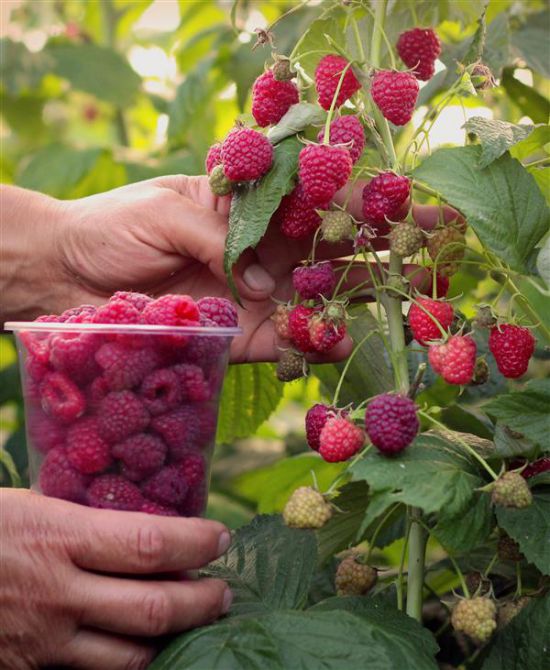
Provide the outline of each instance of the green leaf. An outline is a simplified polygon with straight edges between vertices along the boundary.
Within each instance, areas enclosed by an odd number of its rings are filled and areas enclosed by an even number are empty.
[[[536,443],[542,445],[546,445],[550,431],[550,414],[548,410],[550,406],[550,379],[541,379],[528,382],[523,390],[518,391],[496,397],[484,406],[483,410],[495,417],[510,428]]]
[[[467,552],[486,541],[495,524],[490,500],[490,496],[485,493],[475,493],[466,507],[457,515],[448,515],[444,509],[440,514],[437,524],[432,531],[433,536],[440,542],[445,549],[451,553]]]
[[[283,609],[301,608],[305,604],[317,558],[317,548],[315,534],[311,531],[286,527],[280,516],[258,516],[248,525],[236,531],[229,551],[221,558],[209,565],[205,571],[206,575],[226,580],[235,595],[230,616],[257,615]]]
[[[246,249],[255,247],[263,236],[273,214],[279,205],[282,197],[291,191],[294,185],[294,177],[297,170],[298,154],[303,146],[295,137],[284,139],[274,150],[273,163],[269,172],[257,183],[250,183],[239,187],[233,194],[229,219],[229,230],[226,241],[224,260],[224,266],[229,284],[236,295],[232,271],[233,266]]]
[[[539,251],[537,257],[536,263],[537,269],[541,277],[550,289],[550,236],[548,236]]]
[[[0,406],[7,402],[21,400],[22,396],[18,362],[14,362],[0,370]]]
[[[534,564],[543,574],[550,575],[550,491],[543,488],[534,492],[532,504],[525,508],[518,509],[496,506],[496,514],[499,527],[503,528],[520,546],[521,550],[529,562]]]
[[[284,385],[276,379],[274,364],[246,364],[229,366],[224,382],[220,404],[217,441],[229,443],[238,438],[249,437],[268,418],[277,407],[282,397]]]
[[[316,104],[306,102],[302,102],[297,104],[292,105],[287,112],[276,125],[269,130],[267,135],[270,141],[275,144],[285,138],[295,134],[303,130],[310,125],[319,126],[324,123],[326,116],[326,112]]]
[[[18,473],[17,468],[13,459],[10,453],[3,448],[0,447],[0,465],[6,470],[9,475],[12,488],[13,487],[21,487],[21,478]]]
[[[206,518],[220,521],[233,530],[252,521],[253,514],[249,509],[227,496],[211,491],[208,497],[208,505],[206,513]]]
[[[6,91],[12,95],[16,95],[36,89],[40,84],[44,75],[48,72],[52,65],[52,60],[43,50],[39,53],[31,53],[21,41],[17,42],[3,37],[0,41],[0,80]]]
[[[505,67],[501,81],[501,85],[510,98],[518,107],[523,115],[529,116],[535,123],[548,123],[548,118],[550,114],[550,101],[533,88],[524,84],[513,76],[513,70]]]
[[[526,159],[536,153],[538,154],[544,147],[550,143],[550,125],[544,124],[538,124],[533,132],[528,137],[512,147],[510,150],[512,156],[520,160]]]
[[[505,154],[481,171],[478,167],[482,149],[478,146],[441,149],[425,160],[414,172],[415,179],[426,183],[441,194],[449,203],[459,209],[464,214],[484,245],[514,269],[522,271],[531,252],[548,229],[549,219],[549,210],[540,191],[533,178],[518,161]]]
[[[463,126],[468,133],[476,135],[481,143],[481,154],[478,166],[481,169],[487,166],[502,155],[512,146],[528,137],[534,130],[536,126],[528,125],[520,125],[494,119],[488,119],[481,117],[472,117]]]
[[[496,452],[501,458],[514,458],[523,457],[530,458],[536,455],[537,450],[533,443],[522,437],[517,436],[502,422],[498,421],[495,430],[494,437],[494,441]]]
[[[536,72],[542,74],[546,79],[550,78],[550,61],[548,58],[548,26],[550,22],[550,12],[547,11],[531,14],[523,27],[511,34],[511,44],[514,55],[522,60],[524,60],[528,67]]]
[[[43,52],[53,59],[52,73],[62,78],[69,80],[73,88],[86,92],[121,107],[130,106],[138,92],[141,84],[141,78],[131,67],[124,57],[112,49],[92,44],[77,44],[60,43],[47,45]]]
[[[334,49],[327,40],[327,35],[338,44],[342,45],[346,43],[344,27],[346,19],[346,13],[343,7],[335,5],[323,13],[321,17],[311,23],[299,41],[299,47],[295,56],[307,73],[312,76],[318,63],[323,56],[323,52],[328,53],[333,53]]]

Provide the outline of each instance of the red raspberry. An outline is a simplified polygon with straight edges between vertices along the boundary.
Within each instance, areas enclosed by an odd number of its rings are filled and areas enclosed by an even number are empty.
[[[316,309],[298,305],[291,310],[288,323],[291,340],[298,350],[304,353],[314,352],[315,348],[312,343],[309,328],[309,322],[312,315],[316,313]]]
[[[330,261],[324,261],[311,265],[298,267],[294,269],[292,276],[292,280],[294,288],[302,300],[317,299],[322,296],[329,298],[332,294],[336,286],[337,280],[334,270]]]
[[[68,323],[92,323],[95,315],[97,311],[97,307],[87,304],[72,308],[64,311],[59,318],[59,320]]]
[[[527,370],[530,358],[533,354],[535,348],[536,340],[529,329],[515,325],[509,324],[492,327],[489,337],[489,348],[495,359],[498,369],[505,378],[517,378],[522,376]]]
[[[319,441],[320,443],[319,452],[323,459],[328,462],[338,462],[348,460],[360,450],[364,443],[364,433],[360,428],[344,417],[336,416],[334,417],[329,417],[321,431]]]
[[[437,35],[432,28],[416,28],[403,32],[399,37],[397,44],[397,50],[401,59],[407,67],[412,69],[413,73],[418,79],[426,81],[432,77],[435,69],[434,65],[441,52],[441,44]]]
[[[95,355],[95,359],[103,371],[103,377],[111,390],[120,390],[129,389],[141,383],[144,378],[160,363],[160,356],[157,351],[149,347],[141,349],[129,349],[117,342],[108,342],[100,347]]]
[[[101,324],[136,324],[140,322],[140,312],[135,306],[125,299],[111,299],[108,303],[98,308],[93,317],[93,322]]]
[[[217,407],[207,403],[199,405],[196,405],[189,408],[192,413],[193,411],[198,420],[198,426],[199,446],[206,448],[213,440],[216,434],[217,422]]]
[[[140,390],[140,397],[149,412],[153,415],[157,415],[162,414],[178,406],[181,402],[182,396],[180,388],[180,384],[178,376],[173,369],[167,368],[163,368],[155,371],[145,377]]]
[[[154,502],[146,500],[141,507],[140,511],[148,514],[154,514],[164,516],[171,516],[175,517],[179,516],[178,511],[172,508],[164,506]]]
[[[291,106],[299,102],[299,94],[298,89],[294,83],[290,81],[278,81],[274,78],[273,71],[269,70],[255,80],[252,90],[252,113],[257,123],[261,127],[265,127],[277,123],[286,113]]]
[[[87,501],[89,506],[104,509],[110,509],[132,511],[140,511],[144,502],[143,497],[138,487],[121,476],[114,474],[106,474],[95,478],[87,490]]]
[[[150,324],[172,326],[199,326],[200,313],[197,305],[191,297],[186,295],[165,295],[147,304],[142,313],[143,319],[146,323]]]
[[[316,209],[307,202],[302,185],[299,184],[293,191],[282,199],[278,209],[273,216],[273,220],[281,226],[281,230],[284,235],[292,239],[302,239],[313,233],[321,224],[322,220]],[[319,205],[319,209],[326,209],[329,205],[329,200]]]
[[[47,373],[51,371],[50,367],[36,359],[33,355],[27,354],[25,361],[25,369],[26,373],[33,381],[38,382],[42,381]]]
[[[227,338],[213,335],[200,334],[195,336],[190,337],[185,349],[181,352],[185,361],[198,364],[206,370],[218,364],[221,355],[227,350],[228,346]],[[219,326],[211,320],[201,315],[200,320],[200,326],[206,328],[215,328]]]
[[[353,165],[357,162],[361,156],[365,145],[365,135],[363,127],[357,116],[347,115],[336,119],[330,124],[329,144],[334,145],[346,145],[352,159]],[[322,143],[324,138],[324,130],[320,130],[317,139],[319,143]]]
[[[185,406],[159,416],[153,418],[151,424],[152,429],[162,437],[167,445],[169,450],[171,459],[177,461],[189,453],[189,451],[201,447],[204,439],[203,428],[201,424],[202,418],[193,406]]]
[[[86,406],[85,399],[82,393],[74,383],[64,373],[58,372],[49,372],[44,378],[40,385],[40,392],[42,407],[47,414],[59,420],[67,423],[72,421],[83,414]]]
[[[211,399],[212,391],[207,379],[205,379],[203,371],[200,367],[192,364],[180,364],[173,367],[172,369],[176,376],[178,381],[182,399],[192,402],[203,402]]]
[[[383,235],[389,233],[390,228],[386,221],[400,221],[406,213],[404,206],[410,194],[410,180],[405,176],[399,176],[392,172],[385,172],[372,179],[363,189],[363,214],[366,222],[375,227],[378,234]]]
[[[544,472],[550,471],[550,457],[546,456],[539,459],[531,463],[523,470],[522,469],[521,475],[526,479],[528,479]]]
[[[38,317],[33,321],[37,322],[54,323],[59,323],[65,320],[60,316],[58,315],[49,314],[51,315],[43,315]]]
[[[86,384],[98,375],[100,371],[94,357],[97,349],[101,343],[101,337],[94,333],[59,333],[52,337],[50,343],[50,362],[55,369],[67,374],[78,384]]]
[[[167,452],[167,448],[163,441],[157,436],[141,433],[130,437],[112,447],[112,455],[116,458],[122,460],[122,474],[128,479],[135,481],[139,481],[157,472],[164,464]]]
[[[276,335],[283,340],[290,340],[289,319],[290,307],[287,305],[279,304],[270,318],[273,322]]]
[[[108,382],[102,375],[94,379],[87,389],[86,392],[86,397],[87,405],[90,410],[97,410],[101,402],[111,390]]]
[[[302,191],[308,203],[313,206],[318,207],[325,206],[327,202],[331,200],[338,190],[344,186],[350,177],[353,165],[349,151],[345,148],[321,144],[311,144],[304,147],[299,154],[299,179],[302,186]]]
[[[236,327],[238,324],[238,315],[237,310],[233,302],[225,298],[213,297],[205,297],[197,301],[197,305],[201,315],[211,320],[217,325],[221,327]]]
[[[142,484],[142,492],[148,498],[162,505],[171,506],[176,506],[182,504],[188,492],[188,484],[179,466],[170,465],[162,469]]]
[[[29,412],[27,422],[27,426],[29,437],[31,447],[44,454],[56,447],[62,446],[65,442],[66,434],[66,426],[60,424],[52,418],[46,415],[40,410]]]
[[[263,176],[271,167],[273,156],[273,147],[267,138],[261,133],[249,128],[242,127],[231,131],[223,142],[221,154],[226,177],[232,181],[238,182],[256,180]]]
[[[310,448],[318,452],[320,445],[320,438],[321,432],[328,418],[336,415],[336,409],[333,407],[318,403],[311,407],[306,414],[305,421],[306,436],[307,442]]]
[[[34,333],[27,331],[22,331],[19,336],[21,341],[27,350],[28,354],[34,358],[38,362],[47,365],[49,361],[49,338],[47,334],[38,333]]]
[[[217,165],[221,165],[222,163],[221,155],[222,145],[221,143],[216,143],[210,147],[207,153],[205,164],[206,173],[210,175],[213,170]]]
[[[338,55],[330,54],[321,59],[315,71],[315,84],[319,99],[319,103],[322,108],[326,110],[330,109],[337,88],[344,68],[348,65],[348,61],[343,57]],[[339,107],[362,87],[350,67],[349,67],[344,76],[336,101],[336,107]]]
[[[384,117],[397,126],[403,126],[411,120],[417,100],[419,89],[418,80],[408,72],[401,72],[390,70],[378,70],[374,76],[371,87],[371,95],[374,102],[378,106]]]
[[[192,487],[198,486],[205,479],[206,466],[204,457],[198,452],[190,453],[184,457],[180,464],[181,470],[189,486]]]
[[[206,485],[203,482],[203,485],[192,488],[187,495],[184,504],[178,508],[183,516],[190,517],[198,517],[202,515],[206,509],[208,493]]]
[[[153,301],[153,298],[147,295],[141,293],[128,291],[117,291],[110,300],[117,301],[121,300],[127,302],[137,309],[141,313],[146,306],[146,305]]]
[[[436,272],[436,294],[437,298],[442,298],[446,297],[449,290],[450,282],[449,277],[440,275],[442,274]],[[432,293],[433,281],[432,279],[433,275],[430,271],[429,276],[430,288],[428,292]]]
[[[98,421],[100,435],[110,443],[120,442],[132,434],[142,432],[148,425],[150,418],[146,408],[137,395],[129,390],[110,392],[100,404],[98,412]]]
[[[321,353],[325,353],[329,351],[338,343],[343,339],[346,333],[346,327],[345,323],[332,321],[320,315],[315,315],[310,319],[309,326],[309,332],[311,343],[315,351]]]
[[[86,488],[89,478],[74,469],[68,459],[67,454],[65,449],[61,447],[55,447],[47,454],[45,459],[40,468],[39,483],[41,491],[45,495],[75,502],[83,502],[85,498]]]
[[[467,384],[472,380],[475,368],[477,346],[475,342],[470,336],[462,336],[456,335],[450,337],[446,343],[438,345],[433,344],[429,347],[428,354],[429,361],[434,371],[442,376],[445,381],[450,384],[462,385]]]
[[[375,397],[368,405],[365,416],[365,425],[366,431],[372,443],[383,453],[387,455],[397,454],[411,444],[418,432],[419,426],[415,403],[406,396],[392,393],[385,393]]]
[[[429,341],[441,339],[442,335],[440,330],[430,315],[439,322],[444,331],[447,331],[451,326],[454,316],[454,310],[452,305],[448,302],[436,300],[426,297],[417,297],[417,303],[412,304],[409,310],[408,316],[408,320],[414,339],[423,346],[428,346]]]
[[[99,435],[98,420],[94,417],[84,417],[75,422],[69,429],[67,435],[67,457],[72,466],[81,473],[92,474],[102,472],[111,466],[112,460],[109,444]]]

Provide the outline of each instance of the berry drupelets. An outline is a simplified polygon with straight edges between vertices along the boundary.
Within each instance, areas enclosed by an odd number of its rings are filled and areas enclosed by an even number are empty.
[[[435,300],[425,297],[419,296],[409,309],[408,318],[408,322],[415,340],[423,346],[428,346],[429,341],[441,339],[443,335],[441,329],[445,332],[449,329],[453,321],[454,315],[454,310],[452,305],[446,301]]]
[[[362,87],[352,71],[351,67],[346,68],[349,64],[347,60],[343,57],[335,54],[331,54],[324,57],[320,60],[315,72],[315,86],[318,94],[319,104],[324,110],[329,110],[341,79],[343,79],[335,103],[337,108],[340,106]]]
[[[283,512],[283,518],[287,526],[298,528],[320,528],[332,517],[332,510],[330,505],[325,499],[322,494],[310,487],[300,487],[294,491],[285,506]]]
[[[441,44],[437,35],[433,29],[416,27],[410,30],[403,32],[399,37],[397,44],[397,50],[400,57],[403,62],[407,67],[412,69],[413,74],[419,79],[425,81],[429,79],[433,76],[435,69],[435,63],[441,52]]]
[[[269,70],[255,80],[252,90],[252,113],[256,121],[260,127],[265,127],[277,123],[284,115],[292,105],[298,103],[299,99],[299,93],[295,84],[290,81],[279,81],[275,79],[273,71]]]
[[[368,436],[376,448],[385,455],[392,455],[398,453],[410,445],[418,433],[419,425],[415,403],[409,398],[403,395],[390,393],[385,393],[374,398],[368,405],[365,416],[365,426]]]
[[[256,180],[263,176],[271,167],[273,155],[273,147],[267,138],[261,133],[252,129],[243,127],[238,127],[229,133],[222,145],[221,157],[226,177],[232,181],[236,182]]]
[[[346,115],[338,118],[331,122],[329,133],[329,144],[334,145],[341,145],[347,148],[354,164],[358,161],[362,154],[365,146],[365,135],[362,124],[356,116],[350,115]],[[322,144],[324,137],[324,129],[318,133],[317,141]]]
[[[489,338],[489,348],[495,359],[498,369],[504,377],[511,378],[517,378],[522,376],[527,370],[530,359],[534,352],[536,341],[530,330],[526,328],[510,324],[503,324],[503,325],[492,327]]]
[[[379,70],[374,75],[371,86],[371,95],[374,102],[387,120],[398,126],[406,125],[412,118],[418,95],[419,89],[418,82],[414,75],[408,72],[400,72],[392,70]]]
[[[433,344],[429,347],[428,354],[428,359],[433,370],[443,378],[448,384],[461,385],[467,384],[472,381],[474,374],[476,362],[476,353],[477,349],[475,341],[469,336],[454,335],[442,344]]]
[[[345,186],[351,174],[353,165],[349,150],[342,147],[323,144],[309,144],[302,149],[299,156],[299,178],[305,198],[309,204],[315,207],[322,207],[331,200],[338,190]]]

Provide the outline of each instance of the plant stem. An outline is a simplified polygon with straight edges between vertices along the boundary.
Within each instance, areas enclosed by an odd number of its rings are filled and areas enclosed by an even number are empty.
[[[424,576],[426,544],[427,544],[428,535],[420,522],[421,516],[421,511],[416,508],[411,508],[410,513],[411,526],[409,534],[409,548],[408,571],[406,613],[420,622],[422,618],[422,600]]]

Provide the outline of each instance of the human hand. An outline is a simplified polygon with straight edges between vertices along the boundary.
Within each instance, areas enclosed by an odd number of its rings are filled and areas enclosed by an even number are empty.
[[[0,667],[12,670],[28,670],[46,666],[67,666],[81,670],[135,670],[146,668],[154,656],[154,638],[211,622],[229,609],[232,595],[223,581],[215,579],[155,579],[154,573],[176,573],[201,567],[225,552],[230,542],[229,533],[222,524],[202,519],[182,519],[108,510],[97,510],[21,490],[0,489],[2,532],[0,571]]]

